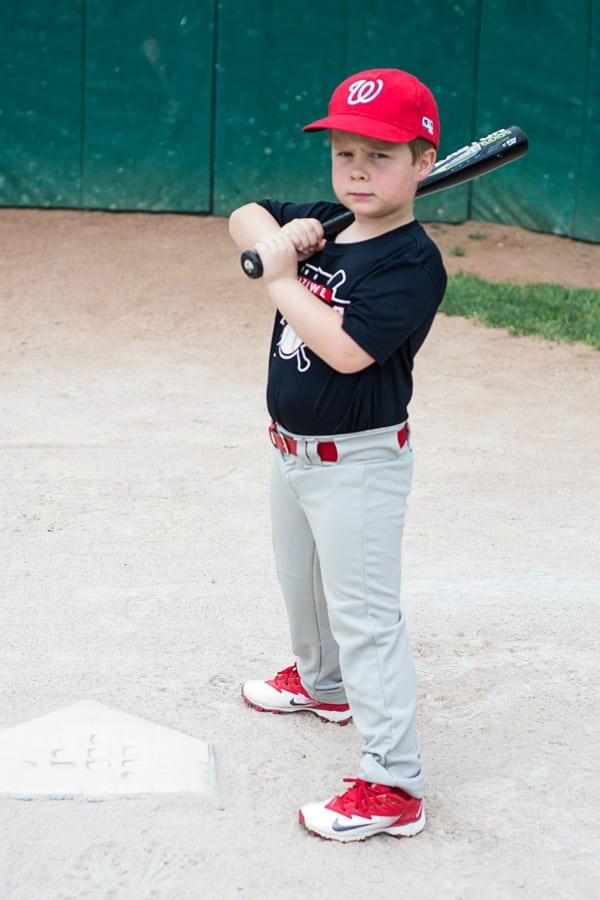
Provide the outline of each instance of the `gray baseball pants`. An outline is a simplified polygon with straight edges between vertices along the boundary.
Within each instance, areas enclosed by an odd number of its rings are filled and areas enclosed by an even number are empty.
[[[349,703],[355,726],[363,739],[360,779],[400,787],[415,797],[423,797],[422,765],[416,729],[416,678],[405,622],[400,609],[401,543],[405,513],[412,475],[412,453],[408,443],[399,447],[397,427],[332,437],[304,438],[293,434],[299,448],[296,456],[273,449],[271,508],[276,570],[287,608],[292,646],[302,683],[312,698],[329,703]],[[334,463],[322,463],[317,452],[317,441],[335,441],[339,460]]]

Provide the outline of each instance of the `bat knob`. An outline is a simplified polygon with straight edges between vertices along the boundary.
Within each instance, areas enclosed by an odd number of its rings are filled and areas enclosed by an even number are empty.
[[[247,276],[253,279],[257,279],[261,277],[263,273],[263,267],[259,255],[254,251],[245,251],[241,256],[241,265],[244,272]]]

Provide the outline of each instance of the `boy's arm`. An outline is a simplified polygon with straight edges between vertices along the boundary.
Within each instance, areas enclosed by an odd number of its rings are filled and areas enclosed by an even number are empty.
[[[241,251],[253,249],[257,241],[262,238],[279,232],[280,226],[273,216],[265,209],[257,203],[249,203],[233,211],[229,218],[229,233],[233,240]]]
[[[373,363],[374,359],[342,329],[342,316],[332,307],[325,304],[297,281],[297,251],[290,236],[281,230],[257,242],[256,249],[262,260],[264,272],[263,279],[269,298],[305,344],[331,367],[340,373],[349,374],[360,371]]]
[[[230,235],[240,250],[256,249],[260,255],[264,271],[262,280],[271,301],[305,344],[331,367],[342,373],[348,374],[360,371],[373,363],[374,359],[361,348],[342,328],[342,316],[313,295],[297,281],[297,264],[300,259],[307,258],[322,247],[324,243],[321,223],[315,219],[296,219],[281,227],[268,211],[258,204],[250,202],[234,211],[229,220]]]
[[[308,258],[323,247],[325,243],[322,224],[317,218],[295,218],[281,227],[277,221],[269,212],[257,203],[249,203],[239,208],[232,213],[229,220],[229,234],[241,250],[250,250],[255,248],[258,241],[283,231],[295,246],[298,261]]]

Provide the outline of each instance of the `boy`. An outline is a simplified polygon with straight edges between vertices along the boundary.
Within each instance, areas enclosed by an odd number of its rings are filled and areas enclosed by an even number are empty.
[[[416,680],[405,624],[399,606],[401,537],[413,466],[407,424],[414,356],[427,335],[447,284],[440,253],[413,216],[416,187],[431,172],[440,140],[437,105],[428,88],[410,74],[393,68],[359,72],[341,83],[332,96],[327,117],[306,126],[304,131],[330,130],[333,189],[340,203],[354,212],[354,221],[334,239],[324,240],[321,222],[341,211],[340,204],[325,202],[297,204],[268,201],[247,204],[232,213],[229,231],[240,249],[256,249],[263,263],[265,292],[276,310],[270,356],[267,395],[273,453],[271,508],[276,569],[286,604],[296,663],[267,681],[247,681],[241,689],[246,703],[262,711],[286,712],[310,711],[325,720],[344,724],[352,718],[363,740],[360,774],[340,796],[301,807],[299,820],[311,833],[346,843],[384,832],[398,837],[417,834],[425,825],[422,766],[416,730]]]

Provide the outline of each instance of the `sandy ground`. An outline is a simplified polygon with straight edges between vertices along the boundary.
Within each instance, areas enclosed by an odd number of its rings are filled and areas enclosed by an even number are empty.
[[[426,759],[428,828],[414,841],[382,837],[346,846],[311,838],[295,821],[298,805],[340,791],[342,778],[356,774],[360,742],[354,727],[325,726],[309,714],[287,717],[255,713],[240,702],[239,685],[246,677],[268,677],[290,662],[287,627],[271,562],[267,490],[270,449],[265,432],[264,378],[271,314],[259,287],[243,278],[223,220],[199,217],[2,210],[1,443],[1,555],[0,727],[8,727],[84,698],[93,698],[216,744],[224,810],[193,799],[122,800],[102,803],[0,800],[0,895],[11,900],[126,898],[293,900],[312,896],[357,900],[369,896],[459,900],[597,897],[600,890],[600,758],[598,485],[600,354],[581,345],[558,345],[440,316],[419,358],[412,419],[416,474],[406,532],[403,601],[415,652],[421,693],[420,730]],[[600,286],[600,246],[473,223],[432,227],[451,268],[497,277]]]

